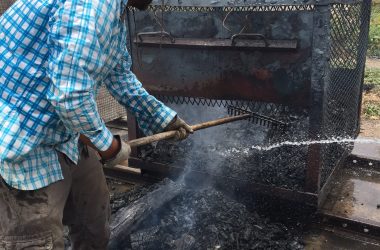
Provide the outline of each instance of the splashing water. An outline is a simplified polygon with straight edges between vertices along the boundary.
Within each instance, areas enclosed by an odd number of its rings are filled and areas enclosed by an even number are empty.
[[[304,146],[316,144],[323,144],[344,143],[350,143],[355,142],[359,143],[376,144],[380,144],[380,139],[367,139],[359,138],[361,139],[343,138],[333,138],[331,139],[318,140],[300,141],[286,141],[266,146],[251,146],[251,149],[262,151],[268,151],[277,148],[285,146]]]

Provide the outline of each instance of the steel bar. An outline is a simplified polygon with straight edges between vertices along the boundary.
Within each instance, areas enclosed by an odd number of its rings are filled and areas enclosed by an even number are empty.
[[[319,214],[324,218],[324,222],[325,224],[329,224],[337,226],[346,230],[351,230],[360,233],[368,235],[380,237],[380,224],[377,222],[371,221],[370,219],[364,220],[359,218],[357,219],[352,219],[337,215],[329,213],[328,211],[318,211]]]
[[[176,0],[166,0],[164,6],[172,6],[195,7],[239,7],[262,6],[273,6],[280,5],[278,6],[287,5],[312,5],[333,4],[337,3],[350,4],[358,2],[360,0],[322,0],[324,1],[316,0],[291,0],[269,1],[264,2],[261,0],[233,0],[235,1],[227,0],[221,0],[217,1],[211,0],[184,0],[180,1]],[[152,5],[158,8],[162,7],[162,0],[153,0]]]
[[[310,108],[311,106],[310,113],[309,140],[319,140],[321,135],[323,135],[323,108],[323,101],[325,98],[325,94],[324,90],[329,81],[329,75],[321,74],[321,72],[328,72],[329,63],[330,47],[328,36],[330,33],[330,19],[331,15],[330,6],[320,6],[316,8],[313,23],[314,21],[314,33],[312,57],[312,65],[313,63],[311,78],[311,83]],[[305,187],[308,192],[318,193],[320,189],[320,185],[322,162],[322,156],[321,152],[322,148],[320,144],[315,144],[308,147],[308,161],[306,175]]]
[[[154,183],[160,180],[161,179],[156,177],[143,175],[137,173],[133,173],[119,168],[103,168],[104,173],[107,178],[123,181],[128,183],[137,184],[149,184]]]
[[[176,38],[175,41],[167,39],[163,39],[160,37],[146,37],[142,40],[141,38],[135,38],[134,41],[138,46],[168,47],[179,48],[192,48],[217,49],[226,48],[233,49],[246,48],[250,49],[271,50],[297,50],[297,40],[245,40],[233,41],[230,39],[206,39],[184,38]]]
[[[136,147],[145,145],[162,140],[174,138],[178,132],[179,131],[169,131],[161,133],[150,136],[144,137],[137,139],[128,141],[127,143],[132,147]],[[227,117],[223,118],[194,125],[191,126],[194,131],[195,131],[207,128],[224,124],[236,121],[247,119],[253,116],[251,115],[253,114],[244,114],[239,116]]]
[[[368,50],[368,37],[370,25],[371,7],[371,0],[363,0],[363,3],[361,7],[361,16],[366,17],[368,18],[364,18],[361,24],[360,31],[360,37],[364,37],[367,38],[367,39],[363,39],[364,41],[357,46],[359,46],[358,50],[363,52],[358,55],[357,61],[362,63],[357,67],[361,67],[361,75],[362,73],[360,88],[360,93],[364,92],[363,91],[365,72],[365,61],[360,58],[364,52]],[[356,136],[358,136],[360,132],[361,111],[362,109],[362,95],[359,95],[359,99],[358,103],[359,103],[357,118],[356,132]]]

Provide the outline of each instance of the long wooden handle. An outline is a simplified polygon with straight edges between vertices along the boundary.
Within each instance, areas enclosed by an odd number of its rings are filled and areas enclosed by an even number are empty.
[[[175,137],[177,131],[168,131],[166,132],[160,133],[150,136],[140,138],[133,140],[128,141],[127,143],[132,147],[136,147],[146,145],[155,142]],[[243,115],[228,117],[223,118],[206,122],[194,125],[191,126],[194,131],[195,131],[211,127],[236,121],[250,118],[253,114],[243,114]]]

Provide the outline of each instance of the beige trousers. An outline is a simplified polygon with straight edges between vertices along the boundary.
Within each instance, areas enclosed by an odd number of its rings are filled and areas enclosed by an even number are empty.
[[[109,237],[109,220],[110,216],[109,193],[102,167],[93,149],[84,149],[81,154],[81,158],[77,166],[59,152],[59,158],[63,173],[65,179],[38,190],[32,191],[23,191],[10,188],[0,177],[0,249],[64,249],[63,232],[63,224],[69,226],[71,242],[73,249],[106,249]]]

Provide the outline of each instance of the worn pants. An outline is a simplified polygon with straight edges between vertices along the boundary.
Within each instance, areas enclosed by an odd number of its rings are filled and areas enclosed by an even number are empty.
[[[102,167],[93,149],[85,149],[81,154],[81,158],[77,166],[59,152],[59,158],[63,173],[65,179],[38,190],[32,191],[23,191],[10,188],[1,178],[0,185],[0,249],[64,249],[63,230],[63,224],[69,226],[71,242],[73,249],[106,249],[109,237],[109,220],[110,216],[109,193]]]

